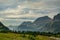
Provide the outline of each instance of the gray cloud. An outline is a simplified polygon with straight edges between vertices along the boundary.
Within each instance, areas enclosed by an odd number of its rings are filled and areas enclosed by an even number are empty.
[[[13,23],[12,22],[17,24],[19,22],[16,22],[16,20],[20,20],[19,23],[22,21],[23,22],[25,18],[25,22],[26,21],[30,20],[28,21],[32,20],[36,20],[34,19],[40,17],[44,16],[48,16],[52,18],[53,16],[60,12],[60,0],[0,0],[0,20],[5,24],[5,23],[9,25],[9,24]],[[8,20],[8,23],[5,22]],[[1,19],[2,19],[3,20],[1,20]]]

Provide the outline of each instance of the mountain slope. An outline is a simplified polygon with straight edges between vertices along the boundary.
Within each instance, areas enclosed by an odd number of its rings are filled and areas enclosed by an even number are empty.
[[[54,17],[53,21],[54,21],[52,25],[52,27],[56,28],[55,29],[54,32],[60,32],[60,13],[55,16]]]
[[[44,29],[43,27],[41,31],[44,32],[54,32],[55,33],[60,32],[60,14],[56,14],[58,15],[54,16],[53,20],[45,25]]]
[[[45,17],[40,17],[36,19],[33,23],[39,26],[40,27],[41,25],[42,27],[44,23],[44,25],[50,21],[52,21],[50,20],[52,19],[47,16],[43,16]]]
[[[18,25],[18,30],[21,31],[28,31],[32,30],[32,26],[31,28],[32,22],[28,21],[27,22],[23,22],[19,27]]]
[[[53,19],[52,19],[47,16],[37,18],[32,24],[32,22],[28,22],[27,20],[27,22],[23,22],[18,28],[20,30],[25,31],[29,30],[27,31],[34,31],[47,32],[54,32],[55,33],[60,32],[60,13],[56,15],[55,15]]]
[[[40,17],[36,19],[33,23],[34,27],[38,28],[38,30],[40,30],[48,23],[52,20],[52,19],[47,16],[43,16],[45,17]]]
[[[43,28],[47,23],[51,21],[51,20],[52,19],[47,16],[43,16],[45,17],[40,17],[36,19],[33,23],[28,21],[27,22],[23,22],[18,28],[19,30],[23,30],[26,31],[24,30],[33,31],[39,31],[39,29]]]
[[[0,31],[8,31],[10,30],[6,27],[0,22]]]
[[[60,21],[60,13],[58,14],[56,16],[55,15],[53,20],[59,21],[58,20]]]

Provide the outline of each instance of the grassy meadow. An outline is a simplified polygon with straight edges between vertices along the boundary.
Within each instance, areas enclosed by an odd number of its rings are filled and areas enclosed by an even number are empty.
[[[0,40],[54,40],[49,38],[50,37],[44,36],[39,35],[35,36],[27,34],[22,34],[10,33],[0,33]]]

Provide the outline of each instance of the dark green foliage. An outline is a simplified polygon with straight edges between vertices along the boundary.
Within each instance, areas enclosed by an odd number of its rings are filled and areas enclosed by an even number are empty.
[[[0,22],[0,32],[5,32],[3,33],[10,31],[9,28],[8,28],[5,26]]]
[[[23,32],[17,31],[19,32],[12,32],[15,33],[20,34],[24,34],[22,37],[25,37],[25,34],[34,35],[32,36],[35,37],[38,35],[41,35],[51,37],[49,36],[59,37],[60,39],[60,32],[56,33],[46,32],[38,32],[26,31],[21,31]],[[29,38],[31,38],[30,35]]]

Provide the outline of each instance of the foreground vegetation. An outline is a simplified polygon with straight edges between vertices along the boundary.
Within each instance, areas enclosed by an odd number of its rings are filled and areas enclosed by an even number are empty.
[[[26,34],[22,34],[10,33],[0,33],[0,40],[54,40],[49,38],[50,37],[38,35],[37,36]]]
[[[41,32],[43,33],[37,32],[29,32],[31,31],[26,32],[22,31],[24,32],[17,32],[9,31],[11,32],[1,31],[0,34],[0,40],[55,40],[48,37],[60,37],[60,33],[58,33],[54,34],[49,32],[50,33]]]

